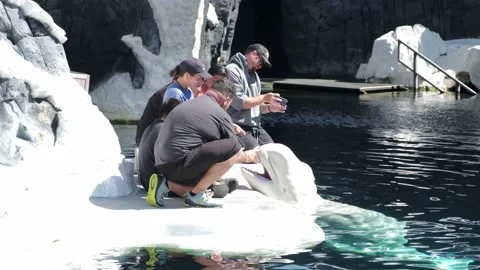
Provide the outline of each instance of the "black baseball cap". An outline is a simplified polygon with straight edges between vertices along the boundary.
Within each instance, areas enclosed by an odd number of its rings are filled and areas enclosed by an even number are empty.
[[[212,77],[206,70],[204,65],[199,59],[192,57],[181,62],[179,66],[182,71],[187,72],[191,74],[198,74],[205,80],[207,80]]]
[[[268,59],[269,57],[269,52],[266,47],[261,44],[257,43],[258,44],[253,44],[248,46],[247,51],[257,51],[257,52],[265,62],[264,64],[267,68],[271,68],[272,66]]]

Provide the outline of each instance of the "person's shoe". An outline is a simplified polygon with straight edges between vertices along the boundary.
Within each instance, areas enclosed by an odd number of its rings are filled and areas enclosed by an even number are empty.
[[[164,198],[168,195],[169,190],[166,184],[166,179],[163,175],[157,174],[152,174],[149,181],[149,188],[147,194],[146,200],[150,205],[155,206],[163,206],[164,202]]]
[[[237,179],[233,178],[226,178],[228,179],[224,179],[217,181],[224,185],[228,186],[229,191],[227,192],[230,193],[236,190],[239,184]]]
[[[207,195],[206,191],[202,191],[193,196],[189,193],[187,193],[184,204],[185,206],[194,207],[210,208],[217,207],[222,207],[223,205],[212,202],[208,195]]]
[[[227,185],[223,184],[219,184],[217,185],[213,185],[212,184],[211,189],[213,192],[213,198],[224,198],[229,192],[229,188]]]

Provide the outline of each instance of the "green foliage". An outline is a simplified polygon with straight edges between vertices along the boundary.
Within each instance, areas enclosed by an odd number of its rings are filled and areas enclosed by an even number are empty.
[[[117,120],[110,120],[110,123],[113,125],[136,125],[138,121],[138,120],[119,119],[115,119]]]
[[[418,91],[431,92],[439,91],[436,88],[430,85],[426,85],[428,86],[421,86],[417,88]]]

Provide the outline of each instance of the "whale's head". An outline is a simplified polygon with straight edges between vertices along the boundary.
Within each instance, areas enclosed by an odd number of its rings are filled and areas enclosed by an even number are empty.
[[[307,203],[311,204],[317,202],[321,199],[317,193],[317,189],[314,176],[312,170],[309,165],[299,160],[289,147],[275,142],[270,144],[266,144],[260,147],[259,156],[260,161],[264,168],[264,172],[258,172],[242,166],[242,173],[252,189],[258,191],[268,197],[290,203]]]

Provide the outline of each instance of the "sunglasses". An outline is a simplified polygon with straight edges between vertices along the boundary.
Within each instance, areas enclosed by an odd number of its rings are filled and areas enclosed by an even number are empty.
[[[259,64],[260,66],[264,66],[265,65],[265,61],[263,57],[258,53],[258,51],[256,51],[257,53],[257,55],[259,58]]]

